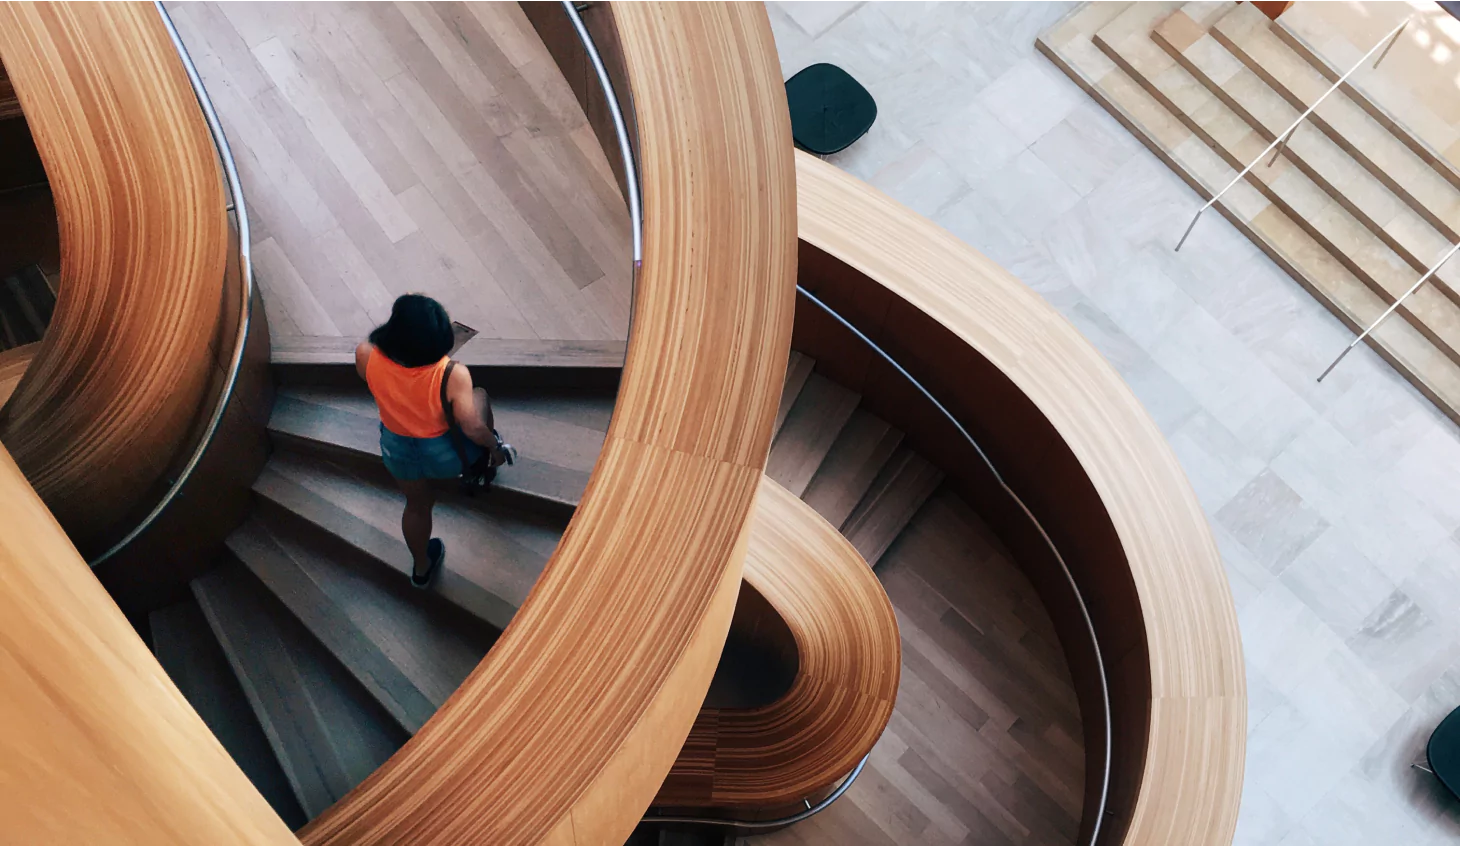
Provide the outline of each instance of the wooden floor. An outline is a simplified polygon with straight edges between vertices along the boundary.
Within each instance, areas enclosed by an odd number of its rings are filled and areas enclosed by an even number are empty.
[[[224,124],[240,173],[253,227],[253,257],[273,336],[361,336],[387,317],[394,297],[405,292],[427,292],[487,339],[617,340],[626,337],[631,269],[629,217],[600,148],[564,79],[515,3],[177,3],[167,5]]]
[[[945,490],[935,494],[881,561],[877,570],[896,608],[904,646],[902,677],[896,711],[866,770],[845,796],[824,813],[779,833],[740,840],[744,846],[825,846],[900,846],[1072,844],[1078,831],[1083,783],[1083,750],[1077,703],[1049,619],[1029,584],[982,521],[959,498]]]

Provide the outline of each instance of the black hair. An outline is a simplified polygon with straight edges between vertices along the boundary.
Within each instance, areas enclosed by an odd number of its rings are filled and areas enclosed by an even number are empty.
[[[399,297],[393,305],[390,318],[371,332],[368,339],[379,350],[396,363],[404,367],[419,367],[434,364],[449,353],[455,342],[451,321],[444,307],[434,299],[421,294],[407,294]]]

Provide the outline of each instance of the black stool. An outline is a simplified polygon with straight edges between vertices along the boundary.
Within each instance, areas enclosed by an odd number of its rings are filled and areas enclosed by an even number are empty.
[[[876,103],[869,92],[841,68],[827,63],[808,65],[785,82],[794,140],[797,145],[813,153],[827,155],[843,150],[865,134],[871,127],[877,115]]]
[[[1455,709],[1439,725],[1432,734],[1427,745],[1426,754],[1429,769],[1443,785],[1460,798],[1460,709]]]

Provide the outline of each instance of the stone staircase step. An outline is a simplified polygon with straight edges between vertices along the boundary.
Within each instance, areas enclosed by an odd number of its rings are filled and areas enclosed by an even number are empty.
[[[1308,120],[1358,161],[1452,243],[1460,239],[1460,192],[1340,90],[1322,102]],[[1332,84],[1273,32],[1266,16],[1246,2],[1218,21],[1211,31],[1216,39],[1299,111],[1311,106]]]
[[[1421,274],[1411,269],[1378,238],[1297,167],[1280,158],[1270,166],[1262,163],[1248,173],[1247,181],[1387,304],[1399,299]],[[1095,44],[1163,105],[1220,157],[1233,173],[1239,172],[1267,148],[1269,141],[1263,137],[1145,33],[1117,31],[1114,37],[1107,37],[1108,27],[1095,34]],[[1425,285],[1418,290],[1400,307],[1400,313],[1447,355],[1460,364],[1460,307],[1435,286]],[[1142,4],[1143,15],[1150,21],[1162,16],[1168,22],[1181,13],[1161,15],[1161,3]]]
[[[1418,277],[1450,247],[1449,241],[1325,133],[1299,130],[1291,135],[1282,158],[1298,168],[1412,268]],[[1213,35],[1189,19],[1184,10],[1173,15],[1152,33],[1153,40],[1270,143],[1290,126],[1300,113],[1260,77],[1229,52]],[[1460,266],[1445,265],[1435,278],[1443,293],[1460,303]]]
[[[1114,4],[1092,3],[1079,7],[1036,41],[1037,48],[1094,98],[1202,197],[1209,197],[1228,182],[1236,172],[1155,97],[1134,80],[1094,43],[1094,35],[1124,9],[1108,8]],[[1355,333],[1375,319],[1387,305],[1276,206],[1249,184],[1239,184],[1213,206]],[[1406,320],[1389,320],[1369,337],[1368,344],[1451,418],[1460,422],[1460,368]]]
[[[1343,83],[1343,91],[1372,117],[1453,185],[1460,189],[1460,170],[1451,159],[1460,152],[1460,139],[1451,123],[1441,118],[1422,102],[1417,102],[1411,91],[1396,89],[1396,82],[1386,74],[1362,71]],[[1346,35],[1337,32],[1327,14],[1303,8],[1290,10],[1271,25],[1278,37],[1331,82],[1339,80],[1372,43],[1361,48],[1351,44]],[[1410,8],[1402,4],[1367,4],[1356,4],[1358,14],[1394,11],[1388,18],[1371,18],[1374,39],[1396,26]],[[1351,49],[1348,56],[1332,54],[1327,59],[1314,45],[1325,44],[1331,49],[1336,41]],[[1336,66],[1330,58],[1341,61],[1343,67]]]

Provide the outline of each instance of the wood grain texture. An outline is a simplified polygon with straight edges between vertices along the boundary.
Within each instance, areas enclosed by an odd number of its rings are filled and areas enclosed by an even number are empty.
[[[29,366],[37,350],[37,344],[31,344],[0,351],[0,407],[2,407],[16,388]]]
[[[0,437],[79,549],[90,553],[91,539],[117,521],[164,472],[204,401],[211,364],[209,346],[220,316],[228,240],[224,190],[213,144],[181,63],[155,7],[143,3],[93,4],[11,4],[0,6],[0,49],[50,179],[60,233],[62,282],[52,324],[0,418]]]
[[[1100,572],[1081,569],[1072,545],[1062,545],[1099,626],[1115,620],[1136,632],[1100,631],[1114,691],[1148,689],[1140,702],[1115,701],[1117,725],[1133,716],[1146,724],[1120,736],[1140,740],[1139,749],[1114,749],[1119,770],[1112,775],[1128,792],[1113,794],[1114,834],[1125,844],[1228,844],[1234,833],[1245,749],[1246,696],[1241,647],[1229,586],[1203,513],[1167,442],[1117,374],[1062,316],[1008,272],[937,227],[859,181],[809,156],[797,154],[800,238],[875,284],[877,291],[842,306],[976,431],[992,433],[995,460],[1058,540],[1065,533],[1099,539],[1108,520],[1107,562],[1124,563],[1139,601],[1133,606],[1110,607],[1122,595],[1102,587]],[[1080,479],[1048,475],[1056,456],[1029,439],[1033,433],[1000,428],[1009,406],[996,396],[966,397],[959,391],[974,361],[998,369],[1076,460]],[[1066,515],[1047,503],[1077,483],[1091,487],[1098,499],[1081,515]]]
[[[799,669],[789,692],[768,706],[746,709],[702,709],[680,756],[654,801],[658,807],[772,808],[794,804],[833,785],[873,748],[892,714],[898,686],[901,654],[897,622],[887,595],[866,562],[840,533],[797,497],[768,477],[761,477],[743,579],[779,616],[795,640]]]
[[[615,414],[589,486],[562,542],[512,623],[478,669],[410,742],[358,788],[300,833],[308,844],[620,843],[628,836],[676,758],[707,690],[730,620],[744,559],[751,509],[765,462],[789,349],[795,265],[794,172],[789,122],[769,24],[762,7],[736,4],[632,4],[613,8],[640,125],[646,242],[634,307],[634,324]],[[633,615],[604,612],[633,607]]]
[[[281,846],[297,842],[180,693],[85,564],[4,449],[0,450],[0,594],[0,778],[7,786],[0,796],[6,841],[21,843],[82,844],[238,844]]]

